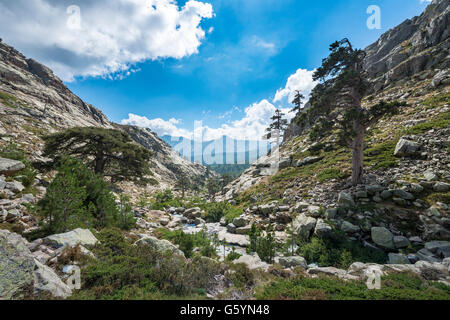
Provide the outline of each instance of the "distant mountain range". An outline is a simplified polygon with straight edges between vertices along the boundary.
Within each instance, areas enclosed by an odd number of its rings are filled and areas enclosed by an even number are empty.
[[[259,158],[267,154],[271,147],[269,141],[251,141],[239,140],[224,136],[218,139],[214,140],[199,142],[182,137],[174,137],[166,135],[161,138],[164,141],[184,158],[193,162],[200,163],[204,165],[220,165],[224,164],[229,165],[240,164],[238,165],[251,164]]]

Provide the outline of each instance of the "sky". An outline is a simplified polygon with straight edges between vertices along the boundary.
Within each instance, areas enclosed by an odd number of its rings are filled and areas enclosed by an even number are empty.
[[[114,122],[148,127],[162,136],[166,135],[191,137],[194,129],[202,132],[205,140],[215,139],[223,135],[239,139],[260,139],[276,108],[282,109],[288,119],[292,117],[290,100],[297,89],[307,96],[315,84],[311,76],[328,52],[329,43],[348,37],[355,47],[363,48],[377,40],[380,35],[405,20],[420,14],[430,1],[424,0],[323,0],[319,1],[283,0],[182,0],[0,0],[0,38],[20,51],[52,68],[71,90],[85,101],[99,108]]]

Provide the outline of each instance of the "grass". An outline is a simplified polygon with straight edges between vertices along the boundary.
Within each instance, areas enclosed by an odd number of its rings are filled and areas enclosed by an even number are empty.
[[[0,91],[0,101],[7,107],[12,108],[16,108],[20,107],[27,108],[26,106],[18,101],[17,98],[5,92]]]
[[[260,300],[450,300],[450,288],[439,283],[423,280],[414,274],[408,273],[395,273],[382,277],[380,290],[369,290],[364,281],[345,281],[333,277],[321,276],[317,278],[309,278],[302,276],[298,276],[293,279],[283,279],[272,282],[257,292],[256,298]]]
[[[372,146],[364,151],[364,157],[365,155],[364,164],[370,166],[374,169],[386,169],[392,167],[398,166],[398,159],[394,156],[394,152],[397,142],[396,140],[391,140],[389,141],[383,142]]]
[[[421,134],[426,132],[432,129],[436,129],[445,128],[449,126],[450,126],[450,113],[442,113],[437,116],[426,122],[419,124],[416,125],[410,128],[404,129],[404,133],[408,135],[417,134]]]
[[[435,108],[449,102],[450,100],[450,92],[445,92],[426,99],[421,103],[427,107],[427,109],[434,108]]]

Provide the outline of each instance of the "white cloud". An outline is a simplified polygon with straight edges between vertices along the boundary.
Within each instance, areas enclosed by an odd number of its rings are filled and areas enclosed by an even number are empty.
[[[244,111],[244,115],[241,120],[230,121],[217,128],[212,128],[208,126],[203,126],[196,128],[195,137],[203,135],[203,141],[215,140],[223,136],[241,140],[261,140],[265,134],[277,107],[266,99],[262,100],[247,107]],[[195,132],[178,128],[179,120],[173,119],[166,121],[162,119],[149,119],[145,117],[132,114],[127,119],[122,120],[122,124],[130,124],[149,128],[155,132],[160,136],[169,135],[175,137],[184,137],[192,139]],[[285,100],[291,101],[296,90],[299,90],[307,97],[316,84],[312,79],[314,71],[310,71],[303,69],[298,69],[295,74],[291,75],[288,79],[285,88],[277,91],[273,102],[281,102]],[[289,121],[296,115],[292,111],[292,104],[286,103],[284,108],[277,106],[285,114],[285,118]],[[238,107],[234,107],[217,117],[221,120],[231,116],[234,111],[240,112],[241,111]],[[201,112],[203,116],[210,113],[211,110]]]
[[[295,92],[297,90],[301,92],[306,98],[310,95],[312,89],[316,86],[317,82],[313,81],[314,70],[310,71],[305,69],[298,69],[295,74],[291,75],[288,79],[284,89],[283,87],[276,92],[273,102],[284,102],[291,103],[294,98]]]
[[[149,128],[153,131],[157,133],[161,137],[167,135],[178,137],[191,137],[192,134],[187,130],[179,128],[175,125],[180,124],[180,120],[177,120],[173,118],[168,121],[166,121],[160,118],[153,119],[149,119],[146,117],[133,114],[129,114],[128,118],[121,121],[122,124],[133,125],[141,127]]]
[[[420,0],[421,3],[427,3],[425,2],[429,3],[433,1],[432,0]]]
[[[204,141],[215,140],[223,136],[227,136],[231,138],[242,140],[261,140],[267,128],[271,121],[270,119],[274,114],[276,107],[266,99],[253,104],[245,109],[245,114],[243,118],[239,120],[233,121],[229,124],[224,124],[218,128],[212,128],[208,126],[203,126],[196,128],[196,137],[202,134]],[[159,118],[151,120],[145,117],[132,114],[129,114],[128,119],[125,119],[120,123],[140,126],[149,128],[160,136],[168,135],[176,137],[185,137],[191,139],[193,138],[193,131],[178,128],[172,120],[166,121]],[[294,115],[288,107],[280,110],[285,113],[288,120],[292,119]]]
[[[170,57],[178,59],[197,53],[205,34],[200,24],[203,18],[213,18],[213,9],[211,4],[193,0],[189,0],[181,9],[175,0],[77,0],[0,0],[0,28],[4,40],[53,69],[63,80],[71,81],[77,76],[112,76],[126,76],[133,64],[144,61]],[[80,23],[78,26],[76,17],[77,11],[73,9],[73,3],[80,8]]]

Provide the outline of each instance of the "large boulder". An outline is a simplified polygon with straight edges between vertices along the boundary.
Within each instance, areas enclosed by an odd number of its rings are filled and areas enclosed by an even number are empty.
[[[320,237],[327,237],[332,235],[333,231],[330,225],[329,225],[322,219],[318,219],[315,227],[314,234]]]
[[[0,174],[10,175],[20,171],[21,170],[25,168],[25,166],[22,162],[15,160],[3,158],[0,158]]]
[[[351,195],[351,194],[345,192],[341,192],[338,197],[338,205],[344,208],[350,208],[355,206],[355,203]]]
[[[269,266],[266,262],[262,261],[261,260],[257,254],[251,255],[245,254],[232,262],[239,265],[241,263],[246,265],[250,270],[259,269],[267,270]]]
[[[145,235],[142,238],[135,242],[135,245],[149,245],[159,252],[170,252],[184,257],[184,253],[173,244],[167,240],[161,240],[151,236]]]
[[[293,222],[293,226],[294,232],[298,234],[301,239],[305,240],[309,239],[310,236],[316,225],[317,220],[313,217],[309,217],[303,214],[299,214]]]
[[[393,234],[387,229],[383,227],[372,227],[371,230],[371,237],[373,242],[378,245],[385,248],[390,249],[395,249],[394,238]]]
[[[79,228],[66,233],[52,235],[47,237],[43,239],[43,243],[47,245],[55,248],[68,247],[74,247],[78,245],[86,246],[90,246],[95,245],[98,241],[96,237],[92,234],[91,230]]]
[[[395,148],[394,155],[399,157],[403,157],[414,156],[420,153],[420,144],[417,143],[403,138],[401,138],[398,142]]]
[[[341,230],[345,232],[346,233],[350,234],[355,233],[359,231],[360,231],[360,227],[353,224],[347,221],[343,221],[341,225]]]
[[[28,247],[28,243],[24,238],[17,234],[4,230],[0,230],[0,300],[5,299],[18,299],[29,298],[41,292],[47,293],[54,297],[61,298],[66,298],[72,294],[71,289],[64,283],[61,280],[52,269],[42,264],[34,258]]]
[[[390,264],[410,264],[410,262],[408,258],[404,255],[403,254],[389,253],[388,256],[389,261],[387,262]]]
[[[289,257],[280,257],[278,260],[281,265],[287,268],[296,267],[302,267],[306,269],[307,268],[307,264],[306,259],[300,256],[291,256]]]

